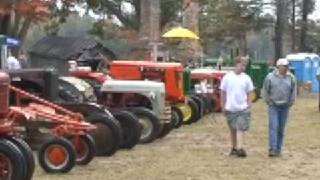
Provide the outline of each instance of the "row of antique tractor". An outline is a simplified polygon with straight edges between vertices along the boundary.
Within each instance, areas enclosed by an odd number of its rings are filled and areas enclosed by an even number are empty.
[[[164,137],[174,129],[186,124],[191,124],[198,121],[206,114],[221,111],[220,100],[219,83],[225,72],[208,69],[198,69],[190,70],[179,63],[165,63],[145,61],[115,61],[105,68],[101,62],[87,61],[81,61],[71,65],[67,74],[60,75],[63,70],[28,69],[0,72],[0,133],[2,137],[0,141],[0,179],[25,180],[32,179],[35,163],[31,148],[38,151],[39,165],[48,173],[65,173],[70,171],[76,164],[85,165],[91,162],[95,155],[100,156],[111,156],[120,148],[130,149],[139,143],[149,143],[158,138]],[[104,73],[107,67],[108,75]]]

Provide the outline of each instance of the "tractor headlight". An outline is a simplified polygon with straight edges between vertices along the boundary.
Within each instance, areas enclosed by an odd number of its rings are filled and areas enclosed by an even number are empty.
[[[151,99],[155,99],[156,98],[156,94],[154,92],[150,92],[149,95],[149,96]]]

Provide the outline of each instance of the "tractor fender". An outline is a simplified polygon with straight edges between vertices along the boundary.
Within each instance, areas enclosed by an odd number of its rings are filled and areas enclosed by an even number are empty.
[[[110,113],[108,109],[101,105],[94,103],[59,103],[59,105],[71,111],[80,113],[84,115],[85,116],[89,116],[93,114],[105,114],[109,116],[109,117],[113,117],[111,113]]]

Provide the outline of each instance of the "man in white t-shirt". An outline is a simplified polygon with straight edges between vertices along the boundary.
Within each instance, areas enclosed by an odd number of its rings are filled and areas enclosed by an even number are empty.
[[[221,91],[222,105],[227,121],[230,131],[232,148],[230,154],[231,155],[235,155],[239,157],[246,157],[247,154],[243,147],[245,131],[249,130],[251,114],[250,110],[251,106],[251,102],[249,97],[250,93],[254,90],[254,87],[251,79],[245,72],[247,64],[246,58],[240,57],[235,58],[235,66],[233,71],[225,75],[222,80],[220,87]]]

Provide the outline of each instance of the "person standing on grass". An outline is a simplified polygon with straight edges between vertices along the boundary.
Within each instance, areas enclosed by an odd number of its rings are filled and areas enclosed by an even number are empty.
[[[288,115],[290,107],[294,104],[296,98],[297,86],[296,80],[293,74],[289,73],[288,67],[289,63],[287,59],[279,59],[276,64],[277,68],[273,72],[269,73],[265,79],[263,87],[263,95],[266,102],[268,106],[269,126],[269,157],[277,157],[281,155],[282,148],[284,139],[285,128],[287,123]]]
[[[233,71],[225,75],[222,80],[220,85],[222,102],[223,111],[226,117],[227,121],[230,131],[231,142],[232,146],[230,154],[231,156],[246,157],[247,154],[243,147],[244,143],[245,133],[249,129],[250,125],[251,113],[251,105],[250,94],[254,89],[253,83],[251,79],[245,72],[247,64],[247,59],[243,57],[237,57],[235,60],[235,66]]]

